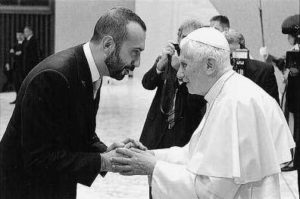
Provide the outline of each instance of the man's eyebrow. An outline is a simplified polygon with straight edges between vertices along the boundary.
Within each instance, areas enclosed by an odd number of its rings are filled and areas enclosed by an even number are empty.
[[[132,50],[136,50],[143,51],[145,49],[138,47],[137,47]]]

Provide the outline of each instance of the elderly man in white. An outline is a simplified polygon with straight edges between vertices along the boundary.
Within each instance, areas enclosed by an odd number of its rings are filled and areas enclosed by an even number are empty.
[[[112,168],[124,175],[148,175],[152,189],[153,199],[181,199],[186,198],[191,199],[195,198],[208,199],[268,199],[280,199],[280,188],[279,181],[280,165],[285,162],[290,161],[290,150],[294,145],[289,129],[282,112],[275,100],[250,80],[234,72],[230,63],[229,46],[223,34],[213,28],[200,28],[189,34],[181,43],[180,68],[178,72],[183,75],[189,91],[192,94],[204,95],[207,102],[207,110],[203,120],[187,145],[183,148],[178,147],[149,151],[143,151],[136,149],[120,148],[116,151],[124,156],[112,159]]]

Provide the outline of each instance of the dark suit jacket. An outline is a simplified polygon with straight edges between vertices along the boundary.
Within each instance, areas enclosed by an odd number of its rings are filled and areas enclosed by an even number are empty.
[[[19,89],[24,78],[23,60],[24,42],[25,44],[24,40],[22,43],[18,43],[13,47],[14,51],[14,53],[11,53],[11,55],[13,59],[13,69],[14,77],[13,79],[15,87],[16,92],[18,93]],[[19,55],[15,53],[20,52],[22,53]]]
[[[245,66],[244,75],[250,79],[258,85],[263,89],[270,95],[279,103],[279,97],[278,88],[275,75],[273,66],[270,64],[256,60],[248,59],[246,62]]]
[[[32,199],[55,198],[76,198],[76,185],[79,183],[90,186],[100,171],[101,163],[101,158],[99,152],[104,152],[107,148],[99,139],[95,133],[95,127],[96,123],[95,119],[98,108],[99,98],[99,91],[95,100],[93,98],[93,91],[90,70],[84,54],[82,46],[77,46],[48,57],[34,68],[25,79],[22,85],[19,93],[14,111],[0,144],[0,199],[28,198]]]
[[[286,105],[289,112],[296,113],[300,114],[300,102],[299,104],[300,98],[300,91],[299,93],[300,87],[300,77],[299,75],[295,76],[292,76],[290,73],[288,76],[288,83],[286,89]],[[274,63],[279,70],[284,71],[286,68],[285,56],[280,58],[277,58],[272,55],[269,55],[266,61],[268,63]]]
[[[30,39],[31,40],[25,40],[24,46],[23,63],[25,77],[27,75],[32,68],[38,64],[39,60],[39,49],[37,41],[33,35]]]
[[[188,143],[194,131],[198,126],[205,112],[205,108],[206,102],[202,96],[194,95],[190,95],[185,84],[180,85],[177,92],[176,96],[175,109],[175,125],[172,129],[168,129],[167,115],[162,113],[160,109],[160,103],[162,95],[163,82],[164,78],[164,73],[157,74],[156,67],[158,61],[157,59],[154,65],[144,76],[142,81],[143,87],[149,90],[153,90],[157,88],[155,96],[153,100],[146,119],[141,135],[140,140],[144,145],[150,149],[165,148],[173,146],[183,146]],[[176,77],[176,71],[171,67],[172,78],[175,84],[177,80]]]
[[[14,70],[23,71],[22,65],[23,63],[23,50],[25,42],[22,43],[18,43],[13,47],[14,51],[15,52],[11,54],[11,55],[13,59],[13,68]],[[15,53],[19,51],[21,51],[21,53],[22,54],[18,55]]]

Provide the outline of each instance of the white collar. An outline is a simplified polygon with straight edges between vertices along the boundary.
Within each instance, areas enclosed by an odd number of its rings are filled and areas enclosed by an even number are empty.
[[[101,77],[99,72],[97,68],[93,57],[91,51],[89,44],[89,42],[88,42],[83,45],[83,47],[84,53],[86,57],[90,70],[92,79],[92,82],[94,82],[100,79],[100,77]]]
[[[222,88],[225,82],[234,72],[233,70],[228,70],[230,71],[225,72],[216,82],[210,89],[206,95],[204,97],[206,101],[207,101],[209,105],[210,104],[215,100]]]

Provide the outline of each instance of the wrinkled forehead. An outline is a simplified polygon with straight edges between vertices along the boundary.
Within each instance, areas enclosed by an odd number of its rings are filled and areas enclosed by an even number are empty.
[[[188,42],[188,39],[184,38],[184,41],[180,43],[181,53],[179,58],[180,62],[187,63],[187,62],[191,63],[192,62],[196,62],[200,61],[201,57],[201,53],[200,52],[196,52],[195,50],[191,48],[193,44]],[[197,61],[196,59],[197,57]]]
[[[188,44],[188,40],[187,38],[183,38],[180,43],[180,52],[181,50],[180,56],[180,60],[184,60],[192,58],[191,57],[189,51],[190,51],[189,48]]]

